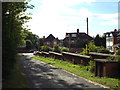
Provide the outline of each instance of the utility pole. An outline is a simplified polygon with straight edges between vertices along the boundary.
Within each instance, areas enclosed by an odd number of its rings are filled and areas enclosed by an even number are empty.
[[[88,34],[88,16],[86,22],[87,20],[87,36]],[[88,48],[88,38],[87,41],[87,55],[89,53]]]
[[[88,16],[87,18],[87,35],[88,33]]]
[[[70,38],[70,34],[68,34],[69,36],[69,51],[70,49],[70,43],[71,45],[70,41],[71,42]]]

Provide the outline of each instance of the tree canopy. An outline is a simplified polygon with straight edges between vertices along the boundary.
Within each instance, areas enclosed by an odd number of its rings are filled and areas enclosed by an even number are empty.
[[[14,66],[14,64],[16,61],[17,50],[17,46],[21,45],[25,43],[24,41],[25,35],[23,32],[24,29],[25,31],[25,28],[23,28],[23,24],[29,21],[30,18],[31,20],[31,17],[30,17],[26,14],[25,13],[28,8],[31,9],[33,9],[34,6],[32,5],[28,5],[28,2],[2,2],[2,61],[3,59],[2,64],[3,67],[4,65],[3,70],[3,79],[6,79],[7,77],[10,73],[10,72]]]

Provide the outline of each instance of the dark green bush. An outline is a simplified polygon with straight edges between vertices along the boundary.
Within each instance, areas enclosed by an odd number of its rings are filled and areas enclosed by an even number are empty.
[[[120,64],[120,56],[116,56],[114,60],[119,62]]]
[[[80,55],[88,55],[90,53],[88,52],[93,52],[102,53],[109,54],[110,52],[110,51],[106,49],[102,46],[96,46],[92,43],[88,43],[90,44],[86,45],[86,48],[83,48],[83,52],[80,53]]]
[[[60,53],[60,50],[59,45],[56,44],[56,46],[55,44],[52,51],[55,52]]]
[[[87,65],[86,68],[87,70],[93,73],[94,71],[95,65],[94,61],[91,60],[89,63],[88,67]]]
[[[110,51],[104,48],[100,48],[100,50],[99,48],[97,52],[100,53],[110,54]]]
[[[61,50],[61,52],[69,52],[69,48],[63,47]]]
[[[41,46],[41,51],[47,52],[51,51],[50,47],[46,46]]]
[[[116,55],[120,55],[120,49],[119,48],[116,52]]]
[[[120,62],[120,56],[115,56],[113,57],[108,57],[107,60],[111,61],[115,61]]]

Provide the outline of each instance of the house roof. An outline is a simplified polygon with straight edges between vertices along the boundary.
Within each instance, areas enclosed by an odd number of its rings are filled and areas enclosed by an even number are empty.
[[[66,33],[66,36],[70,34],[76,34],[78,36],[76,37],[70,37],[71,40],[75,40],[77,38],[84,39],[93,40],[93,38],[85,33],[83,32],[79,32],[81,33]],[[64,40],[69,39],[69,37],[65,37]]]
[[[107,34],[111,34],[112,32],[113,35],[118,34],[120,33],[120,30],[114,29],[116,30],[104,33],[106,35]],[[115,34],[115,32],[116,32],[116,33]]]
[[[56,38],[51,34],[44,40],[46,41],[50,41],[50,42],[54,40]]]
[[[46,37],[44,41],[47,41],[52,42],[55,38],[59,43],[59,39],[54,37],[51,33],[47,38]]]

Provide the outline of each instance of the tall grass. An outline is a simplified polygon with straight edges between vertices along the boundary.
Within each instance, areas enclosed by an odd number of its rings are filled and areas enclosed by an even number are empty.
[[[52,59],[53,58],[46,58],[38,56],[33,56],[35,57],[31,57],[33,58],[44,62],[55,66],[62,69],[75,74],[76,75],[90,80],[98,83],[109,87],[112,88],[118,88],[119,90],[120,86],[120,80],[119,82],[120,79],[116,78],[104,77],[98,78],[100,77],[96,77],[95,78],[94,73],[92,73],[86,70],[86,67],[81,65],[75,65],[65,61]]]

